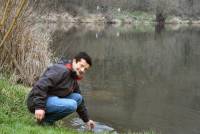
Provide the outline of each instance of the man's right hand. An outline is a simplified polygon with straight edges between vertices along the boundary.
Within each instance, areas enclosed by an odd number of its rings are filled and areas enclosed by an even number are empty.
[[[35,109],[35,118],[39,121],[40,121],[44,118],[45,114],[45,110],[41,109],[37,109],[36,111]]]

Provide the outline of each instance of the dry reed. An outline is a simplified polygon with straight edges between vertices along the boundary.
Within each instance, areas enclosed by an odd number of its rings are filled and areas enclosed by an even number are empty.
[[[21,82],[31,86],[40,75],[43,71],[50,63],[51,52],[49,51],[48,46],[49,38],[43,35],[39,35],[32,31],[31,26],[31,21],[28,15],[31,15],[30,6],[28,2],[24,8],[20,7],[25,0],[2,0],[0,3],[0,42],[3,46],[0,46],[0,69],[1,73],[9,73],[11,80],[15,82]],[[13,26],[13,28],[3,43],[5,36],[9,30],[14,19],[17,20]],[[18,17],[16,17],[16,11],[19,11],[19,7],[23,9]]]

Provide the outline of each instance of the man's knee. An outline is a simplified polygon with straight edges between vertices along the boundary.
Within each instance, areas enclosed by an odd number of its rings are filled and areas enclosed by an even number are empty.
[[[71,101],[68,101],[66,105],[64,107],[64,111],[67,113],[71,113],[76,111],[77,107],[77,102],[73,100],[69,100]]]
[[[73,93],[71,94],[67,97],[76,101],[78,106],[80,105],[83,99],[84,98],[80,95],[82,94],[77,93]]]
[[[78,106],[79,105],[80,105],[82,101],[83,98],[81,94],[75,93],[74,94],[74,98],[76,101]]]

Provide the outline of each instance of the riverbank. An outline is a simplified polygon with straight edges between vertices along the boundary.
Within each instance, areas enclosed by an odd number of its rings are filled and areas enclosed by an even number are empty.
[[[83,23],[93,23],[97,24],[101,23],[112,24],[118,24],[118,25],[122,24],[126,24],[141,25],[141,24],[148,25],[157,24],[156,20],[156,16],[155,13],[151,12],[137,11],[129,12],[125,10],[123,10],[112,8],[114,9],[111,9],[105,13],[98,12],[96,13],[86,13],[88,14],[74,16],[67,12],[66,11],[61,13],[54,12],[50,12],[47,14],[43,15],[37,14],[37,13],[33,15],[34,20],[38,22],[58,23],[58,24],[63,22],[68,23],[82,24]],[[200,25],[200,20],[196,19],[189,18],[183,17],[173,15],[165,15],[165,24],[181,24],[196,25]]]
[[[56,133],[61,134],[76,134],[81,133],[73,129],[64,127],[64,126],[61,121],[56,124],[56,126],[47,126],[43,127],[36,124],[34,118],[28,111],[25,104],[26,96],[28,92],[30,89],[30,87],[26,87],[22,85],[19,85],[13,84],[7,81],[8,80],[1,79],[0,82],[0,103],[1,107],[0,112],[0,133],[3,134],[11,134],[15,133],[20,134],[30,134],[28,133],[35,134],[39,134],[37,133],[43,134],[52,133],[52,134]],[[137,134],[156,134],[152,131],[148,132],[137,132]],[[89,134],[92,132],[80,132],[85,134]],[[130,134],[134,134],[136,133],[130,132],[128,133]]]

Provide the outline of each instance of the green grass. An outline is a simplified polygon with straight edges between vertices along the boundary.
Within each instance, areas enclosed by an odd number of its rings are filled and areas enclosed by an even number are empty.
[[[0,134],[77,134],[78,132],[74,130],[58,125],[53,127],[47,126],[49,127],[43,127],[36,124],[32,114],[27,111],[25,102],[27,93],[29,90],[29,88],[27,88],[21,85],[14,85],[4,80],[0,80],[0,107],[1,105],[0,112]]]
[[[132,17],[133,18],[137,20],[143,21],[147,21],[152,22],[155,20],[155,15],[154,15],[150,13],[139,11],[136,11],[132,12],[126,12],[127,15]]]
[[[112,9],[112,13],[114,18],[117,19],[122,20],[126,20],[127,18],[131,19],[135,22],[142,23],[146,22],[151,23],[155,21],[155,15],[153,13],[149,13],[140,11],[129,12],[125,10],[124,10],[120,12],[117,11],[117,9]]]

